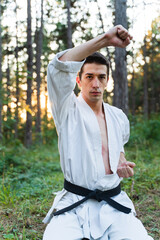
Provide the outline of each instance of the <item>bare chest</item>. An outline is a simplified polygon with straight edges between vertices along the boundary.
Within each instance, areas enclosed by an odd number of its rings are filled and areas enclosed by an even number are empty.
[[[101,136],[102,148],[102,154],[105,170],[106,174],[111,174],[112,172],[110,168],[109,157],[108,140],[108,134],[106,122],[105,117],[105,115],[101,115],[103,116],[97,116],[97,119],[99,124]]]

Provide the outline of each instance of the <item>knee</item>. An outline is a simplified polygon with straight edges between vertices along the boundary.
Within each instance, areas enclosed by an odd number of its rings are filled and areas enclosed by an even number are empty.
[[[68,229],[62,228],[61,224],[60,223],[59,227],[56,227],[51,224],[48,224],[44,232],[43,236],[43,240],[71,240],[71,239],[76,240],[81,240],[84,238],[82,238],[80,233],[76,231],[75,233],[74,228],[72,229]],[[83,239],[85,240],[89,240],[85,238]]]
[[[60,232],[61,232],[60,230],[58,234],[58,229],[54,228],[51,224],[48,224],[46,227],[46,228],[43,235],[43,240],[55,240],[56,239],[60,240],[63,238],[60,238]]]

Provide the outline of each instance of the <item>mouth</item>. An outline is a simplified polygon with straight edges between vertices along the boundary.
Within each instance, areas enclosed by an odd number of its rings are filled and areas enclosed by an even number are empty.
[[[101,95],[101,92],[97,91],[94,91],[90,92],[91,94],[97,96],[97,95]]]

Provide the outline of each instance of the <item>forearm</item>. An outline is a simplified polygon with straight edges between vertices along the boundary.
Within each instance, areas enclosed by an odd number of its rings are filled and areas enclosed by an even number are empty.
[[[104,47],[111,46],[119,47],[123,48],[127,46],[132,38],[132,37],[125,28],[124,29],[121,25],[117,25],[109,30],[109,31],[90,40],[76,47],[71,49],[60,58],[61,61],[81,61],[87,57],[88,56]]]
[[[105,34],[104,34],[97,36],[97,37],[86,42],[76,47],[71,49],[60,58],[61,61],[81,61],[91,54],[95,52],[104,47],[107,43],[106,44],[106,39]]]
[[[126,160],[124,152],[120,152],[119,165],[126,162],[128,160]]]

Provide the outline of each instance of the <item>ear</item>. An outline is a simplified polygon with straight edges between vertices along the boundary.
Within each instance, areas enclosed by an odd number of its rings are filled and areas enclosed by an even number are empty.
[[[81,81],[78,75],[76,78],[76,81],[79,87],[81,87]]]

